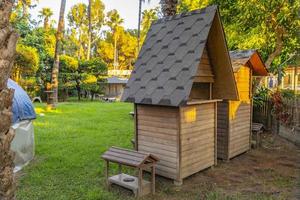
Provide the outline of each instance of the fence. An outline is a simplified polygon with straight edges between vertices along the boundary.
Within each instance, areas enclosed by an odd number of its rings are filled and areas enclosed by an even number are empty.
[[[274,111],[274,107],[270,99],[266,97],[263,101],[262,105],[253,107],[253,121],[255,122],[262,123],[266,129],[271,131],[272,133],[276,133],[296,143],[300,144],[300,98],[293,99],[289,99],[283,98],[282,115],[285,120],[277,120]]]

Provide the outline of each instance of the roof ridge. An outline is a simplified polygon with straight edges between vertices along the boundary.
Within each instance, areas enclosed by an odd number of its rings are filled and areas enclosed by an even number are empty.
[[[214,11],[219,7],[215,4],[211,4],[213,5],[210,5],[206,7],[199,9],[191,10],[193,11],[184,12],[171,16],[164,17],[157,20],[152,23],[154,24],[158,24],[163,23],[169,21],[181,19],[184,17],[186,17],[193,16],[193,15],[206,13],[206,10],[210,8],[212,8],[212,11]]]

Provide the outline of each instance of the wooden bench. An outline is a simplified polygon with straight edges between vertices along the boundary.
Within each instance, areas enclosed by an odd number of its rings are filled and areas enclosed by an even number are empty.
[[[139,151],[130,150],[117,147],[112,147],[101,156],[105,161],[105,165],[106,167],[105,172],[106,184],[108,188],[112,184],[118,185],[133,191],[136,197],[140,197],[144,195],[151,193],[149,192],[155,193],[155,166],[158,160],[158,158],[150,154],[138,152]],[[122,165],[132,167],[138,170],[138,177],[133,176],[122,173]],[[109,162],[117,163],[119,166],[119,174],[109,177]],[[143,171],[151,168],[151,182],[143,179]]]
[[[252,133],[254,134],[255,142],[255,146],[254,144],[255,148],[262,146],[261,145],[261,135],[263,132],[263,124],[259,123],[252,123]]]

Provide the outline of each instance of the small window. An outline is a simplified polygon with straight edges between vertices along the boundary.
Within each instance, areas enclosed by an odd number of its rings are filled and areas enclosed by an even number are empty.
[[[194,83],[192,87],[192,88],[189,99],[201,99],[206,100],[210,99],[210,83]]]

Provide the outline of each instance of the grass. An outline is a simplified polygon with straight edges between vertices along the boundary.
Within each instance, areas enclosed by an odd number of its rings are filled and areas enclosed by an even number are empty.
[[[128,113],[132,110],[132,105],[121,103],[106,103],[92,102],[73,103],[61,103],[56,111],[46,112],[43,105],[37,104],[38,117],[35,121],[36,158],[23,172],[22,176],[20,177],[17,195],[17,199],[28,200],[52,200],[85,199],[83,200],[96,199],[118,199],[119,195],[107,191],[104,187],[103,163],[99,156],[112,145],[124,147],[131,147],[130,139],[133,137],[133,123]],[[44,116],[39,115],[44,112]]]
[[[115,186],[110,192],[104,187],[104,163],[99,156],[111,146],[132,147],[130,140],[133,136],[133,121],[129,113],[133,108],[131,104],[121,103],[85,102],[70,102],[59,104],[56,111],[46,111],[44,105],[36,103],[36,110],[39,116],[35,122],[36,159],[22,171],[19,177],[17,199],[24,200],[116,200],[134,199],[132,194]],[[294,151],[282,148],[269,153],[263,149],[252,151],[233,160],[229,163],[217,165],[214,170],[205,170],[185,180],[183,187],[175,187],[170,180],[157,176],[156,183],[156,195],[142,198],[152,200],[198,200],[202,199],[209,200],[243,200],[249,199],[260,200],[289,199],[290,193],[296,181],[292,178],[295,174],[295,166],[280,166],[279,160],[284,163],[290,160],[295,160],[296,154],[290,153]],[[253,158],[255,158],[255,165],[259,165],[259,170],[253,169]],[[238,175],[238,182],[231,178]],[[112,170],[117,174],[117,165]],[[251,172],[249,178],[246,172]],[[287,175],[284,171],[290,171]]]

